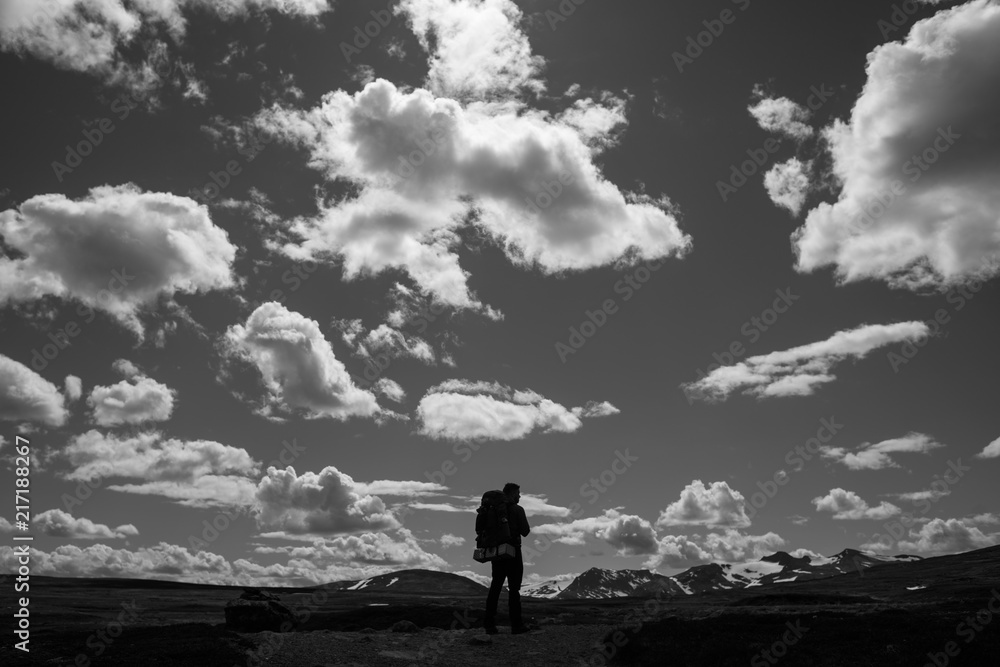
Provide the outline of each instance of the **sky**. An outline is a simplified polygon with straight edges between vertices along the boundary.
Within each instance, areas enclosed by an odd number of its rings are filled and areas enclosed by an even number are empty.
[[[677,572],[707,562],[746,562],[777,551],[828,556],[845,548],[931,557],[1000,543],[1000,419],[997,415],[1000,242],[1000,2],[827,3],[739,0],[610,3],[599,0],[225,0],[13,0],[0,8],[0,84],[7,98],[0,179],[0,452],[5,486],[30,479],[30,530],[9,504],[0,510],[0,570],[16,570],[13,536],[31,534],[33,574],[299,586],[422,567],[482,578],[489,568],[473,561],[475,509],[483,492],[516,482],[532,529],[524,548],[527,582],[569,578],[591,567]]]

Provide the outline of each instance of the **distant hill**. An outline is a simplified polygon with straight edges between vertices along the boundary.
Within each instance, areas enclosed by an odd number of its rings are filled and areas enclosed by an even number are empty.
[[[329,587],[340,592],[363,591],[367,593],[378,592],[387,592],[403,594],[468,595],[486,594],[487,588],[468,578],[460,575],[444,572],[419,569],[409,569],[381,575],[365,579],[332,582]]]

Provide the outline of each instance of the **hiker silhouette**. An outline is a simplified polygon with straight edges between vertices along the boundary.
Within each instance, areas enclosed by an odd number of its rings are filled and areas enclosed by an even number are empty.
[[[492,580],[487,599],[484,626],[488,634],[496,634],[498,630],[495,623],[497,608],[503,584],[506,579],[508,590],[508,605],[512,635],[527,632],[531,629],[524,624],[521,611],[520,590],[524,569],[521,545],[521,538],[529,534],[529,526],[524,509],[518,503],[520,496],[519,485],[509,482],[502,488],[508,502],[507,516],[510,527],[510,538],[506,541],[515,548],[515,557],[492,560]]]

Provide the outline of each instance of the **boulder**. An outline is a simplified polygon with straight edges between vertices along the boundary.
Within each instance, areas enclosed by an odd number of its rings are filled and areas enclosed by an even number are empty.
[[[228,602],[225,608],[226,628],[238,632],[257,632],[266,631],[283,632],[295,627],[295,621],[294,616],[290,610],[280,603],[273,600],[249,600],[241,597]]]
[[[391,629],[394,632],[414,633],[419,631],[419,627],[411,621],[405,620],[395,622]]]
[[[258,588],[246,587],[240,597],[240,599],[248,600],[269,601],[280,601],[280,598],[276,595],[262,590]]]

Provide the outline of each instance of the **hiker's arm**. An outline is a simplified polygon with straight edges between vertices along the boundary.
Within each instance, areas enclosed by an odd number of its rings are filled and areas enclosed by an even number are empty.
[[[530,531],[528,523],[524,509],[518,505],[519,515],[520,520],[519,524],[521,528],[521,536],[524,537],[528,535]]]

